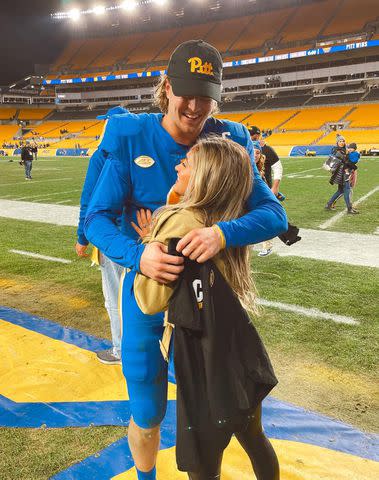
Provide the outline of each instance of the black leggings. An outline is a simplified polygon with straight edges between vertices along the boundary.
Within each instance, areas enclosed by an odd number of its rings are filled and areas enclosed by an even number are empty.
[[[235,433],[236,438],[249,457],[257,480],[279,480],[279,463],[275,452],[271,444],[263,432],[261,420],[261,404],[257,409],[253,418],[245,430]],[[224,449],[227,445],[213,449],[209,442],[204,448],[206,452],[206,463],[199,472],[188,472],[189,480],[219,480],[221,475],[221,466]]]

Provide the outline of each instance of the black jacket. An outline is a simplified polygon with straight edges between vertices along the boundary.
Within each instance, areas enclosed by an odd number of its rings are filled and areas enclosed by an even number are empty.
[[[174,325],[174,358],[177,387],[177,439],[176,450],[178,469],[184,471],[198,471],[201,463],[200,438],[207,437],[217,441],[217,436],[226,437],[225,447],[233,433],[244,428],[258,406],[276,384],[277,380],[267,353],[263,344],[247,313],[222,275],[211,260],[202,265],[186,259],[185,267],[169,303],[168,321]],[[169,252],[175,252],[173,240],[169,247]]]
[[[33,156],[31,147],[27,146],[23,146],[21,150],[21,157],[22,161],[33,161]]]

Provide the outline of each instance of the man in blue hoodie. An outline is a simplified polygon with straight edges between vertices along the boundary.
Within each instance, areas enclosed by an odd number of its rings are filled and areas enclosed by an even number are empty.
[[[112,343],[112,348],[97,352],[97,358],[103,363],[112,365],[121,363],[121,324],[118,309],[118,292],[120,280],[123,268],[118,264],[113,262],[106,256],[96,249],[92,258],[100,267],[102,279],[102,286],[106,309],[110,320]],[[77,242],[75,246],[76,252],[79,257],[88,257],[87,250],[89,242],[86,237],[84,231],[84,222],[90,198],[100,175],[108,155],[106,151],[100,147],[94,153],[90,159],[80,201],[80,212],[77,233]],[[111,108],[105,115],[99,115],[96,119],[107,120],[117,114],[127,113],[129,111],[120,106]],[[120,227],[121,222],[121,216],[117,222]]]
[[[255,166],[253,149],[248,130],[242,125],[234,122],[217,120],[211,116],[221,98],[222,60],[218,50],[199,39],[180,44],[170,57],[167,72],[156,88],[155,100],[162,114],[131,114],[115,115],[109,120],[100,148],[108,152],[108,157],[91,198],[85,221],[85,236],[113,261],[163,283],[175,282],[183,268],[183,257],[168,255],[166,246],[156,242],[145,245],[141,244],[130,222],[137,223],[136,212],[142,208],[153,211],[165,204],[167,195],[177,178],[175,169],[198,138],[212,134],[230,138],[246,148],[251,157],[254,176],[254,186],[247,205],[248,213],[240,218],[190,232],[178,242],[177,250],[193,260],[204,262],[214,256],[223,248],[253,244],[272,238],[287,230],[287,222],[284,210],[261,178]],[[122,339],[122,363],[127,382],[132,416],[128,433],[129,444],[137,470],[138,479],[152,480],[156,478],[155,465],[159,444],[159,425],[165,414],[167,398],[167,365],[160,353],[159,343],[163,330],[163,315],[143,316],[141,312],[122,311],[123,328],[126,333]],[[120,286],[121,297],[133,294],[132,275],[126,275]],[[122,213],[125,217],[121,232],[115,224]]]

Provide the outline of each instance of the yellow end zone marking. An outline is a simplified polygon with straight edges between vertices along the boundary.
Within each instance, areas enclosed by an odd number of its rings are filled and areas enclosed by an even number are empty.
[[[288,480],[376,480],[379,476],[379,463],[370,460],[312,445],[284,440],[271,440],[279,459],[281,478]],[[247,456],[234,436],[224,454],[221,480],[252,480],[256,478],[252,472],[252,468]],[[184,480],[188,478],[186,473],[177,471],[175,457],[175,447],[159,451],[157,466],[157,477],[166,480]],[[112,480],[138,480],[134,467],[129,470],[112,478]]]
[[[128,400],[125,380],[120,366],[111,366],[102,364],[98,361],[95,353],[24,328],[0,319],[0,349],[3,359],[0,363],[0,394],[16,402],[106,401]],[[176,399],[176,386],[169,384],[169,399]]]

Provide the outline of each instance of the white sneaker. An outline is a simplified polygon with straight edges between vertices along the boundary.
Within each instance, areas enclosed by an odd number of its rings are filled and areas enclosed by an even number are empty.
[[[272,248],[268,248],[270,249],[265,249],[261,250],[258,254],[258,256],[262,257],[270,255],[272,252],[273,251]]]

